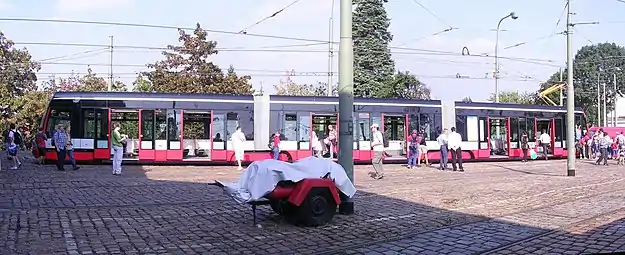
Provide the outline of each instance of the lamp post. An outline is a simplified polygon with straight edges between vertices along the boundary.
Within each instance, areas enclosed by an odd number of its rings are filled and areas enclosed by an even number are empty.
[[[502,22],[502,21],[510,17],[510,18],[515,19],[513,20],[518,19],[518,16],[513,12],[511,12],[511,13],[504,17],[500,19],[500,20],[497,26],[496,33],[495,57],[495,102],[499,104],[499,89],[498,84],[499,74],[498,53],[498,45],[500,26]]]

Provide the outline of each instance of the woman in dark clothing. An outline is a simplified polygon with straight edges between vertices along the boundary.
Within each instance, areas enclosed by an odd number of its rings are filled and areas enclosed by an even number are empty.
[[[528,136],[526,131],[523,131],[522,134],[520,141],[521,145],[521,148],[523,152],[523,156],[522,160],[523,162],[527,162],[528,150],[529,149],[528,142],[529,144]]]

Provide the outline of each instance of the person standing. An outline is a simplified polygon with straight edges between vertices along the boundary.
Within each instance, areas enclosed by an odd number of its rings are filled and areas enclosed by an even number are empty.
[[[417,160],[419,147],[418,136],[417,130],[413,130],[411,135],[409,137],[407,142],[408,144],[408,168],[410,169],[414,168],[417,164]]]
[[[65,130],[66,135],[67,139],[66,148],[66,153],[69,159],[71,164],[72,164],[73,170],[78,170],[80,167],[77,166],[76,161],[74,156],[73,145],[72,141],[71,140],[71,127],[69,126],[67,126]]]
[[[548,159],[549,148],[551,143],[551,138],[549,134],[547,134],[546,130],[542,130],[542,133],[539,138],[541,146],[542,146],[543,152],[546,161]]]
[[[237,162],[238,166],[237,170],[243,170],[242,165],[242,161],[244,158],[244,150],[246,139],[245,135],[242,131],[240,126],[238,126],[235,132],[231,135],[231,139],[235,155],[235,158]]]
[[[16,126],[13,122],[12,124],[11,122],[9,131],[8,136],[9,147],[7,149],[13,161],[13,166],[14,167],[10,168],[14,170],[20,168],[22,164],[18,157],[19,148],[22,142],[22,138],[21,134],[17,131]]]
[[[520,140],[521,147],[523,155],[522,158],[522,162],[527,162],[529,145],[529,140],[528,135],[526,131],[522,131],[522,134]]]
[[[440,148],[440,154],[441,152],[440,159],[441,157],[440,164],[440,170],[445,170],[447,169],[448,159],[448,130],[446,127],[437,138],[437,141]]]
[[[45,164],[46,144],[47,139],[48,139],[44,129],[41,129],[35,136],[35,144],[37,149],[38,159],[38,163],[39,165],[43,165]]]
[[[273,140],[271,144],[273,153],[273,158],[274,160],[278,160],[279,159],[280,149],[280,132],[278,131],[276,131],[273,136],[272,139]]]
[[[370,173],[373,178],[377,179],[381,179],[384,177],[383,164],[384,145],[383,136],[379,129],[379,124],[374,123],[371,127],[373,137],[371,146],[374,154],[372,160],[372,165],[374,169],[375,173]]]
[[[56,132],[53,135],[53,140],[57,153],[57,170],[60,171],[65,171],[64,167],[66,155],[67,134],[66,134],[62,124],[58,124]]]
[[[337,135],[336,131],[333,125],[328,125],[328,135],[326,139],[325,138],[325,143],[326,143],[329,149],[329,154],[331,159],[333,159],[334,158],[336,141]]]
[[[609,145],[607,135],[602,135],[602,132],[600,131],[599,147],[600,155],[596,163],[598,166],[603,160],[603,165],[607,166],[608,164],[607,159],[608,155],[608,149],[607,149]]]
[[[119,130],[120,130],[120,124],[115,122],[112,137],[113,159],[113,163],[112,167],[113,171],[112,175],[121,175],[122,167],[123,153],[124,155],[123,146],[123,141],[126,140],[126,136],[122,136]]]
[[[452,165],[453,171],[457,171],[464,172],[464,170],[462,164],[462,151],[461,147],[462,139],[461,134],[457,133],[455,127],[451,127],[451,132],[448,137],[448,145],[451,152]],[[456,167],[456,163],[458,163],[458,168]]]

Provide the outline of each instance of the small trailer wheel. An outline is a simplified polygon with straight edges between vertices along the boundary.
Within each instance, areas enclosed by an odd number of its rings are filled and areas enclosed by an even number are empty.
[[[336,212],[337,205],[330,191],[326,188],[312,188],[309,192],[306,198],[298,208],[297,206],[297,222],[303,225],[312,227],[325,225],[332,220]]]

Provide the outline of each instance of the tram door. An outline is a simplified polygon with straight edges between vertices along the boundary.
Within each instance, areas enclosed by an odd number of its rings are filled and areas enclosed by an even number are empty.
[[[211,139],[211,122],[212,120],[210,111],[205,111],[185,110],[183,114],[183,159],[196,160],[211,160],[211,154],[212,144]]]
[[[338,131],[337,126],[338,120],[338,114],[320,114],[312,113],[312,132],[316,132],[317,136],[320,140],[323,148],[325,148],[322,153],[324,157],[330,157],[332,154],[332,158],[337,158],[338,156],[336,152],[338,151],[338,132],[336,134],[335,143],[331,146],[327,144],[329,132],[329,126],[333,126],[334,130]],[[330,153],[332,149],[333,153]]]
[[[384,135],[388,140],[388,147],[385,148],[386,153],[392,157],[400,157],[404,155],[405,148],[406,148],[405,144],[407,139],[406,136],[406,115],[400,115],[382,114],[383,119],[383,123],[382,130]]]
[[[549,148],[547,154],[549,155],[553,155],[554,142],[555,138],[554,120],[552,119],[539,119],[539,118],[535,120],[535,133],[537,137],[536,140],[540,142],[540,136],[543,132],[543,131],[547,133],[551,138],[551,140]],[[542,153],[543,151],[542,146],[537,146],[537,152]]]
[[[488,118],[488,143],[490,151],[490,158],[506,158],[511,154],[509,153],[510,147],[510,133],[509,118]]]
[[[114,128],[113,124],[118,123],[120,127],[119,133],[127,136],[126,142],[123,151],[123,160],[137,160],[140,148],[140,136],[139,129],[140,123],[139,110],[135,109],[110,109],[110,123],[109,140],[113,141],[112,140],[112,136]],[[111,145],[111,159],[112,161],[113,150]]]

